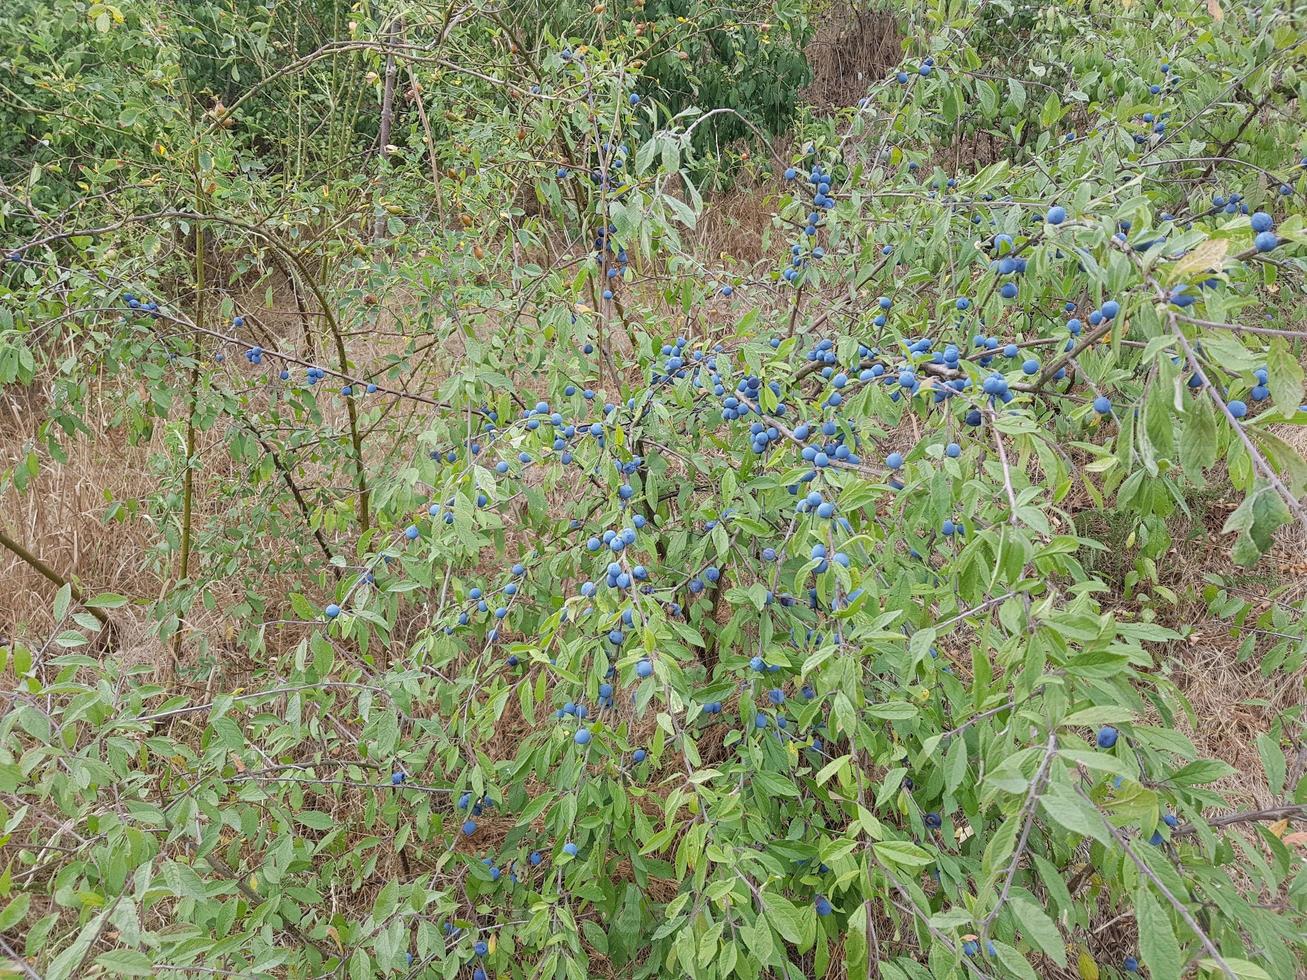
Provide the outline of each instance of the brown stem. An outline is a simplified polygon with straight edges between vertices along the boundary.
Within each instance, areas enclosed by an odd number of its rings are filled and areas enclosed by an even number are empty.
[[[393,47],[387,47],[382,103],[380,113],[378,141],[378,153],[381,158],[386,157],[394,112],[394,100],[395,84],[398,68]],[[384,236],[386,229],[386,219],[383,211],[375,217],[372,240],[379,240]],[[387,30],[387,44],[393,44],[398,38],[402,23],[402,19],[396,16],[389,24]]]
[[[1222,827],[1242,823],[1284,819],[1290,820],[1307,818],[1307,804],[1292,804],[1257,810],[1234,813],[1210,819],[1206,823],[1212,827]],[[1187,824],[1172,832],[1172,836],[1188,835],[1196,831],[1194,824]]]
[[[438,157],[432,131],[423,96],[418,81],[411,65],[407,65],[406,68],[414,103],[423,129],[427,152],[431,169],[439,226],[444,229],[446,224]]]
[[[303,518],[325,556],[336,578],[340,579],[341,570],[332,563],[334,557],[320,528],[314,525],[306,502],[291,472],[275,449],[265,439],[263,435],[247,421],[242,420],[244,425],[254,436],[277,470],[281,475]]]

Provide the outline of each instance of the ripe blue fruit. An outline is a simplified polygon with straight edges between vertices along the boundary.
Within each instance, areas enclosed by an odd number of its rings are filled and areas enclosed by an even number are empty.
[[[488,955],[489,950],[487,941],[478,940],[474,945],[474,951],[477,956],[482,957]]]
[[[1110,749],[1116,744],[1118,737],[1118,732],[1113,726],[1103,726],[1098,732],[1096,736],[1096,744],[1103,749]]]
[[[961,297],[954,302],[957,310],[964,311],[970,308],[971,302],[969,298]]]
[[[1256,235],[1254,239],[1254,246],[1259,253],[1265,253],[1271,251],[1277,247],[1279,240],[1275,233],[1270,231],[1265,231]]]
[[[1055,225],[1059,225],[1064,222],[1067,216],[1065,208],[1061,206],[1055,205],[1048,210],[1046,217],[1047,223]]]
[[[932,70],[932,66],[926,64],[922,64],[919,68],[918,71],[921,76],[925,77],[930,75]]]
[[[1004,284],[1000,289],[1000,295],[1006,299],[1014,299],[1018,294],[1018,289],[1015,283],[1008,282]]]
[[[324,611],[328,619],[333,619],[339,616],[341,612],[341,607],[334,603],[327,605]]]
[[[641,98],[639,94],[633,92],[629,97],[629,103],[631,106],[635,106],[639,104]]]
[[[565,854],[574,857],[578,852],[577,844],[570,842],[565,843],[562,849]]]
[[[477,827],[476,821],[472,819],[468,819],[463,824],[461,829],[464,835],[469,837],[475,834]]]
[[[638,662],[636,666],[636,673],[639,678],[646,678],[652,676],[653,672],[653,665],[647,658]]]
[[[583,746],[588,744],[591,740],[591,733],[589,729],[585,728],[581,728],[575,733],[574,738],[575,744]]]
[[[885,462],[887,467],[893,470],[901,469],[904,464],[904,458],[902,454],[898,452],[893,452],[887,456]]]
[[[484,968],[479,966],[474,969],[472,976],[472,980],[488,980],[488,977]]]
[[[947,456],[951,458],[956,458],[960,457],[962,451],[959,444],[952,442],[947,445],[945,452]]]
[[[1022,367],[1023,373],[1027,375],[1033,375],[1038,373],[1040,365],[1037,359],[1029,358],[1024,361]]]
[[[814,903],[817,914],[822,917],[829,916],[832,911],[832,907],[828,899],[825,896],[817,895]]]
[[[635,750],[633,754],[633,761],[638,764],[643,762],[647,757],[647,751],[642,748]]]
[[[1126,956],[1123,961],[1123,969],[1127,972],[1136,973],[1139,969],[1139,962],[1137,958],[1133,956]]]
[[[1273,223],[1271,216],[1267,212],[1259,211],[1253,214],[1250,219],[1250,223],[1253,231],[1257,233],[1267,232],[1271,230]]]
[[[391,779],[392,785],[400,785],[406,781],[406,774],[401,771],[392,773]]]
[[[1228,404],[1229,411],[1232,416],[1237,419],[1245,417],[1248,411],[1246,403],[1241,400],[1231,400]]]
[[[942,817],[936,812],[929,812],[925,814],[924,821],[926,826],[933,829],[939,829],[942,825]]]
[[[1105,415],[1111,412],[1111,401],[1105,396],[1100,395],[1094,399],[1093,404],[1094,411],[1101,415]]]

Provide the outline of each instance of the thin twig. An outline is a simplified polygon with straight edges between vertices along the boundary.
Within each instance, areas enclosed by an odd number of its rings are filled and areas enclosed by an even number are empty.
[[[1093,808],[1110,834],[1140,871],[1170,903],[1198,939],[1204,948],[1229,980],[1238,980],[1237,975],[1226,962],[1215,945],[1184,904],[1170,890],[1157,874],[1131,847],[1128,839],[1094,803],[1079,786],[1074,786],[1076,793]]]

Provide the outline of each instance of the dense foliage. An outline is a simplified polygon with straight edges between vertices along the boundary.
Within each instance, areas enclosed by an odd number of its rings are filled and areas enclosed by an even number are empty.
[[[1307,530],[1307,465],[1283,431],[1304,423],[1301,313],[1306,269],[1303,10],[1174,0],[1039,6],[930,0],[896,9],[905,60],[850,107],[800,122],[792,155],[767,141],[795,119],[810,26],[840,9],[666,0],[580,7],[209,3],[14,3],[2,10],[0,382],[30,420],[31,439],[6,448],[5,493],[25,494],[101,426],[150,452],[154,493],[105,501],[104,520],[147,526],[160,594],[118,595],[67,579],[0,519],[1,544],[52,577],[54,632],[2,623],[0,951],[46,980],[85,976],[858,977],[1293,977],[1307,960],[1307,875],[1277,818],[1301,819],[1307,794],[1299,715],[1277,717],[1257,743],[1274,809],[1235,814],[1214,786],[1231,773],[1180,732],[1190,713],[1165,664],[1186,633],[1164,615],[1179,599],[1159,581],[1176,518],[1215,485],[1235,498],[1223,529],[1236,564],[1255,567],[1281,536]],[[703,249],[698,226],[727,170],[757,179],[772,219],[756,267]],[[1302,609],[1212,581],[1210,615],[1258,628],[1263,671],[1302,668]],[[146,622],[166,664],[119,655],[126,623]],[[1098,962],[1089,945],[1106,920],[1125,920],[1128,954]],[[1110,513],[1117,536],[1096,536],[1079,514]],[[1128,570],[1109,582],[1099,560],[1109,550]]]

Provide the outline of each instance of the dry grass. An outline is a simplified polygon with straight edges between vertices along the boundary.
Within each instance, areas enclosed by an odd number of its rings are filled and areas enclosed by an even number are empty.
[[[890,68],[898,64],[902,56],[902,41],[894,15],[888,11],[869,10],[859,4],[838,2],[825,12],[814,37],[804,49],[812,72],[812,80],[802,93],[802,99],[821,114],[852,105],[865,95],[870,85],[883,79]]]

